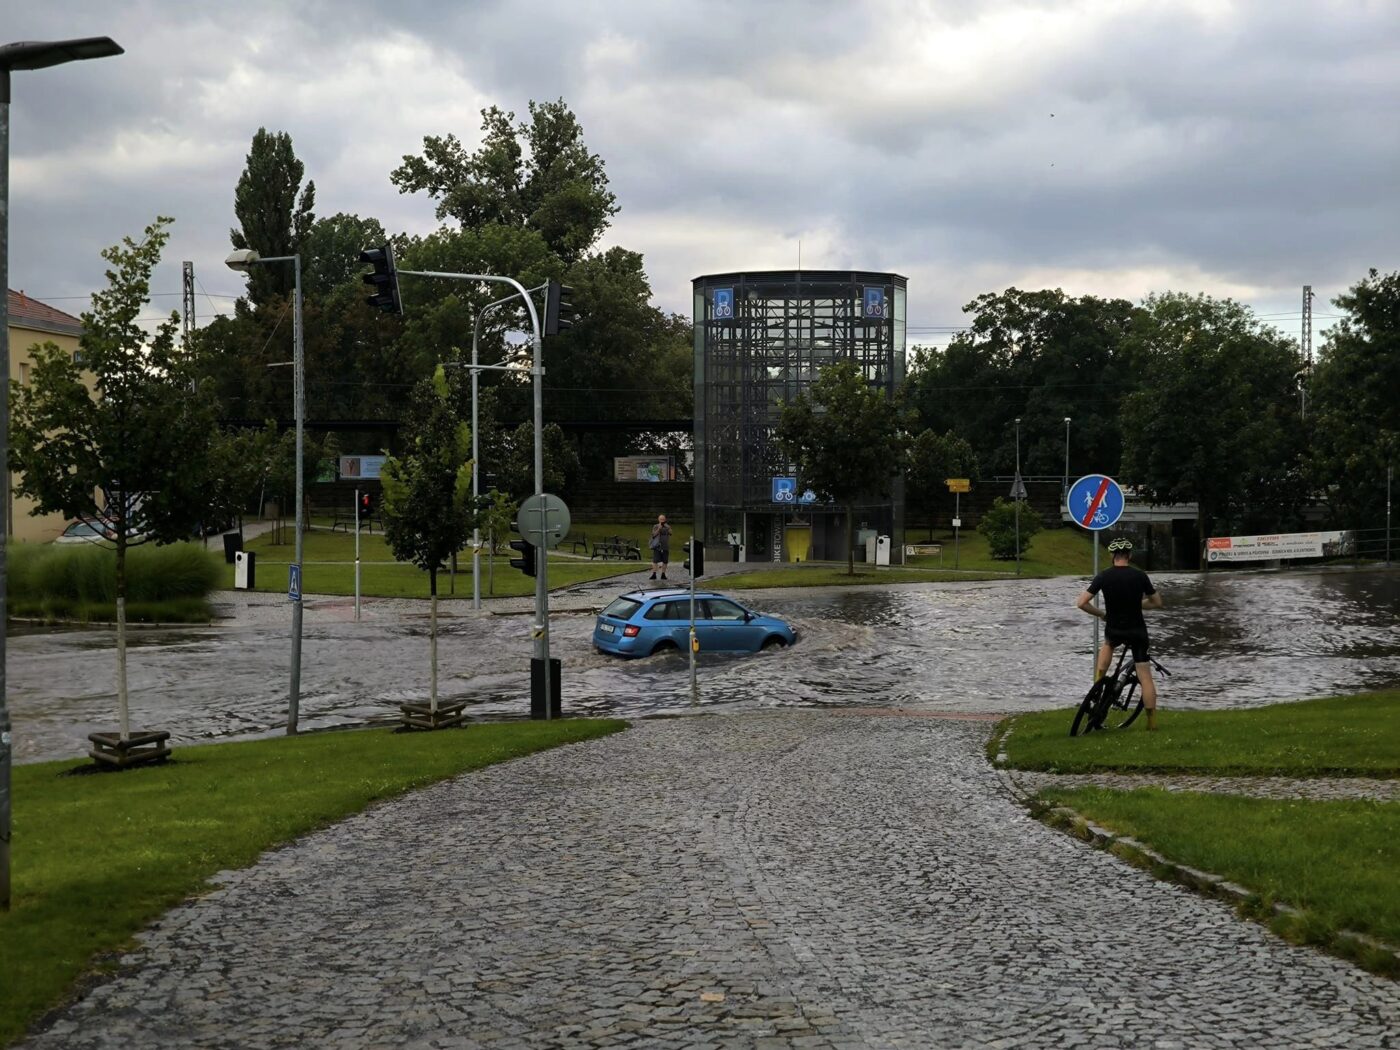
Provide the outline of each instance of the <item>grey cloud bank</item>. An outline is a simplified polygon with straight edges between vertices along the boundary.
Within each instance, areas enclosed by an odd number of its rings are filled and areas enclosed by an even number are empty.
[[[1171,288],[1237,296],[1294,330],[1300,284],[1329,297],[1373,267],[1394,269],[1400,141],[1389,118],[1400,87],[1400,7],[1386,4],[1219,3],[707,3],[410,3],[394,11],[367,3],[246,3],[230,9],[150,2],[1,4],[4,40],[110,34],[128,49],[123,57],[15,75],[12,115],[11,284],[77,311],[103,276],[98,251],[163,213],[176,216],[175,236],[154,291],[179,293],[179,259],[190,258],[209,293],[238,293],[239,282],[223,268],[235,181],[258,126],[288,131],[318,188],[318,214],[348,211],[379,217],[389,228],[425,233],[435,225],[431,201],[398,195],[387,173],[429,133],[476,140],[479,108],[493,103],[522,113],[529,99],[564,97],[580,116],[589,145],[604,157],[623,210],[609,239],[645,253],[661,306],[686,313],[690,277],[713,270],[795,265],[800,239],[804,266],[871,265],[909,274],[914,322],[955,325],[972,295],[1014,284],[1134,297]]]

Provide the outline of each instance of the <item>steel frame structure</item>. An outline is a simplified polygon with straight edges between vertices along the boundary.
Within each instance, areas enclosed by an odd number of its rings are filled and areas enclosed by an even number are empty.
[[[698,534],[711,544],[722,545],[729,532],[742,531],[746,515],[781,513],[772,501],[771,478],[794,473],[777,445],[775,432],[782,406],[814,383],[825,366],[837,361],[854,361],[870,383],[892,398],[905,378],[906,278],[896,274],[860,271],[765,271],[708,275],[694,279],[695,442],[696,458],[695,514]],[[893,497],[861,508],[890,531],[903,524],[902,493],[896,485]],[[864,317],[865,291],[875,287],[883,292],[884,317]],[[728,308],[716,309],[716,289],[733,289]],[[816,516],[841,514],[836,508],[810,505],[801,509]]]

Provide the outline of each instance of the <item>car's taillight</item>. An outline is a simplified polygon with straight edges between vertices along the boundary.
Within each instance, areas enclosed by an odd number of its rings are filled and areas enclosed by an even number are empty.
[[[626,637],[635,637],[639,634],[640,630],[639,626],[635,625],[626,625],[623,630],[623,635]]]

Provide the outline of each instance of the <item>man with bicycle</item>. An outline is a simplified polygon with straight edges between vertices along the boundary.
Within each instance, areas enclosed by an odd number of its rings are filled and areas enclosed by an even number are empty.
[[[1156,691],[1149,651],[1149,636],[1142,613],[1145,608],[1162,608],[1162,600],[1146,573],[1130,565],[1132,541],[1124,537],[1113,540],[1108,546],[1114,564],[1094,577],[1076,603],[1076,607],[1088,614],[1105,620],[1104,642],[1098,654],[1097,679],[1106,674],[1113,650],[1120,645],[1129,645],[1141,689],[1148,730],[1156,730]],[[1105,610],[1093,605],[1093,597],[1101,592],[1104,596]]]

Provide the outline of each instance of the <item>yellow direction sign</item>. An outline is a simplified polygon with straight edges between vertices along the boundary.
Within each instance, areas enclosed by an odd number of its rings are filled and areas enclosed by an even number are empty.
[[[962,493],[970,491],[970,479],[964,478],[950,478],[945,480],[948,490],[953,493]]]

